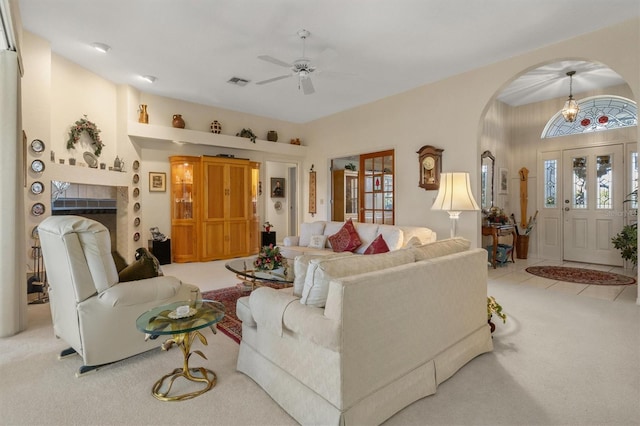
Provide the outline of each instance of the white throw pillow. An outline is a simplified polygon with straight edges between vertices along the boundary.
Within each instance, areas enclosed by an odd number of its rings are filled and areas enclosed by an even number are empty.
[[[326,254],[308,254],[296,256],[294,263],[294,280],[293,295],[301,298],[305,282],[308,266],[311,260],[320,258],[327,259],[354,255],[350,252],[334,253],[328,250]]]
[[[414,262],[414,254],[406,250],[398,250],[381,254],[366,256],[355,255],[350,257],[328,258],[318,258],[310,260],[306,274],[305,280],[300,303],[317,307],[324,307],[326,303],[329,290],[329,284],[333,279],[380,270],[403,264]]]
[[[310,248],[318,249],[322,249],[325,248],[326,240],[327,240],[327,236],[323,235],[312,235],[308,246]]]
[[[306,223],[302,223],[301,226],[300,235],[299,246],[306,247],[309,245],[310,241],[312,235],[318,235],[323,234],[325,227],[326,222],[322,221],[316,221],[318,222]]]

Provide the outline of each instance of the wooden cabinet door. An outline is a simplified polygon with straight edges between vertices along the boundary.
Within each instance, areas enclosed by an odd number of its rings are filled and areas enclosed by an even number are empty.
[[[187,156],[171,156],[170,160],[171,166],[170,187],[172,256],[174,262],[190,262],[199,260],[198,244],[199,240],[199,233],[198,218],[200,206],[200,158]]]

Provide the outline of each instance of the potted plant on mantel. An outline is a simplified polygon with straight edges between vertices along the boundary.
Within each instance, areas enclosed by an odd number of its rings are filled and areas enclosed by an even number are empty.
[[[496,315],[503,320],[503,323],[506,323],[506,319],[507,317],[503,310],[502,306],[499,304],[493,296],[487,296],[487,303],[488,323],[491,329],[491,333],[493,333],[495,329],[495,324],[491,320],[494,313]]]

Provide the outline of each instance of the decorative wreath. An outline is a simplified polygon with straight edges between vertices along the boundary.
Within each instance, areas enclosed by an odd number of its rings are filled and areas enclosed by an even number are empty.
[[[90,136],[94,150],[94,154],[99,157],[104,145],[99,136],[100,130],[96,125],[96,124],[88,120],[85,114],[84,117],[77,121],[72,125],[67,143],[67,149],[75,149],[75,143],[79,141],[81,134],[85,131]]]

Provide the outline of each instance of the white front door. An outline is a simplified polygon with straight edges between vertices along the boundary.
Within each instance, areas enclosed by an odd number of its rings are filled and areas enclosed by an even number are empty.
[[[613,247],[611,240],[623,227],[624,177],[623,154],[623,144],[597,147],[573,149],[563,151],[563,197],[562,206],[564,235],[563,242],[564,260],[620,266],[624,264],[618,250]]]

